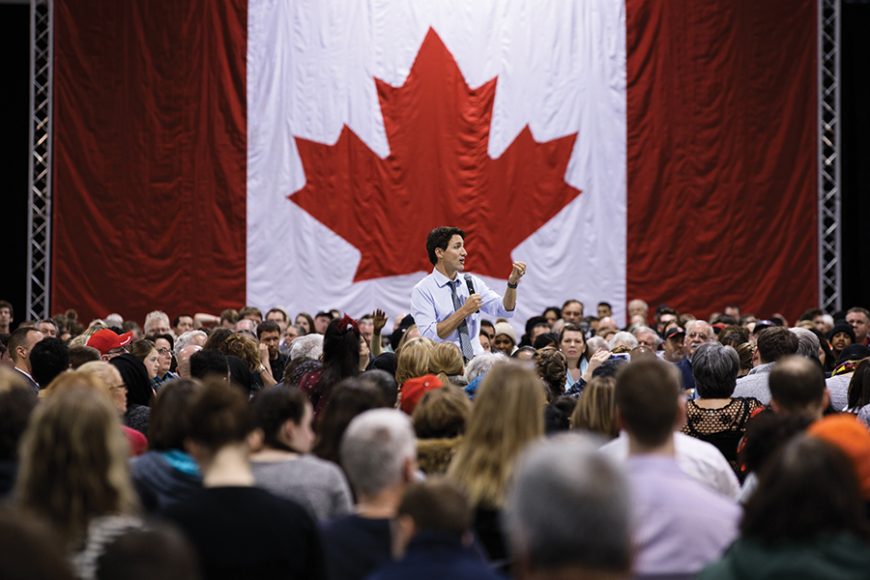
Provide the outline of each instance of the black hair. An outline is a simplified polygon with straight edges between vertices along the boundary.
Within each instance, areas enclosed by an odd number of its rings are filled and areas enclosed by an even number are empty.
[[[864,359],[857,367],[848,385],[847,398],[847,404],[850,409],[856,409],[870,404],[870,362]]]
[[[446,250],[450,240],[457,235],[464,239],[466,235],[464,231],[455,227],[442,226],[433,229],[427,236],[426,246],[428,257],[432,265],[437,265],[437,260],[436,249]]]
[[[165,333],[160,334],[153,334],[145,337],[150,341],[156,345],[156,339],[163,339],[167,341],[170,346],[169,348],[171,353],[174,349],[175,339],[171,334]]]
[[[331,399],[320,420],[318,432],[318,437],[313,449],[313,453],[322,459],[339,464],[339,456],[340,444],[344,433],[352,420],[363,412],[383,406],[383,400],[380,392],[377,388],[363,383],[356,378],[348,378],[335,385]]]
[[[386,370],[371,367],[358,377],[363,384],[368,384],[378,389],[381,393],[383,397],[385,406],[394,407],[398,396],[398,386],[395,377],[395,370],[391,373]],[[392,359],[395,363],[396,358],[394,353],[383,353],[392,355]]]
[[[27,344],[27,337],[30,332],[39,332],[38,329],[31,326],[20,326],[9,335],[6,345],[12,359],[13,360],[17,360],[17,355],[15,352],[18,347]]]
[[[282,425],[288,420],[300,425],[305,412],[306,405],[310,404],[305,394],[299,388],[282,386],[261,391],[257,394],[252,403],[256,426],[262,430],[264,443],[271,447],[283,448],[285,444],[280,439],[279,431]]]
[[[193,320],[194,316],[184,313],[186,314],[181,314],[172,319],[171,326],[174,328],[178,326],[180,322],[180,319],[183,317],[191,318]]]
[[[190,358],[190,375],[195,378],[199,379],[203,379],[211,375],[216,375],[223,379],[227,378],[228,370],[227,358],[225,354],[217,350],[211,349],[203,349],[193,354]]]
[[[759,485],[747,503],[740,527],[742,535],[768,545],[811,541],[820,536],[845,532],[854,534],[864,541],[869,537],[859,485],[854,468],[846,455],[831,443],[813,436],[801,435],[785,445],[759,474]]]
[[[56,376],[69,369],[69,354],[67,345],[59,338],[47,337],[33,346],[30,353],[31,374],[34,380],[44,389]]]
[[[264,320],[263,322],[259,323],[256,329],[256,335],[258,340],[264,332],[278,332],[280,335],[280,327],[278,323],[272,320]]]
[[[561,318],[561,308],[557,306],[548,306],[543,310],[542,315],[542,316],[546,317],[547,312],[553,312],[556,314],[556,318],[559,319]]]
[[[141,360],[130,354],[126,353],[110,359],[109,363],[117,368],[127,389],[127,401],[128,405],[136,405],[149,406],[153,396],[153,392],[146,368]]]
[[[18,444],[27,426],[28,420],[38,401],[36,393],[21,382],[16,382],[10,388],[0,391],[0,461],[8,461],[17,459]]]
[[[344,319],[335,319],[330,322],[324,335],[323,348],[323,370],[319,380],[314,390],[314,394],[318,399],[324,397],[328,399],[334,386],[345,378],[357,376],[360,372],[359,366],[360,356],[359,350],[361,337],[357,326]],[[317,401],[313,399],[312,402],[316,405]]]
[[[544,333],[536,337],[532,345],[536,351],[544,348],[548,346],[552,346],[558,348],[559,344],[559,337],[555,333],[550,332]]]

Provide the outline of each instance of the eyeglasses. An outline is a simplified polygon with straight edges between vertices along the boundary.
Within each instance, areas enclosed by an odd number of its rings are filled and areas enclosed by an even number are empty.
[[[163,355],[171,354],[171,352],[169,348],[164,347],[162,348],[157,349],[158,354]]]
[[[130,352],[128,348],[126,346],[113,349],[109,350],[106,354],[108,355],[115,356],[128,353]]]

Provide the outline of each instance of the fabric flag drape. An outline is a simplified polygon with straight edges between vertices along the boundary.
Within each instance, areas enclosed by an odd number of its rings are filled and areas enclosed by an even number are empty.
[[[620,317],[630,297],[706,315],[732,301],[765,316],[777,310],[791,317],[817,302],[815,115],[815,6],[813,2],[717,3],[590,0],[583,3],[520,1],[362,3],[262,0],[244,2],[56,0],[54,310],[76,306],[85,318],[117,310],[136,318],[155,307],[176,313],[252,305],[286,307],[291,313],[337,308],[357,316],[378,306],[392,313],[408,311],[410,288],[432,268],[425,256],[425,233],[435,225],[454,224],[468,231],[469,268],[496,289],[505,283],[513,259],[530,264],[520,292],[518,321],[574,296],[593,310],[597,300],[609,300]]]

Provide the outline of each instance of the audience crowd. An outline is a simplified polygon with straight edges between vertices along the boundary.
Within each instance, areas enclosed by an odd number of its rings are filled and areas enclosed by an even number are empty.
[[[410,315],[400,314],[391,322],[381,309],[355,318],[335,310],[291,315],[281,308],[226,310],[217,315],[150,312],[140,324],[114,313],[84,325],[73,309],[46,320],[16,321],[11,303],[0,304],[0,578],[205,578],[419,579],[742,578],[870,578],[870,312],[860,306],[832,314],[808,309],[792,327],[780,314],[759,320],[731,304],[704,320],[662,305],[652,312],[642,299],[628,302],[628,325],[619,325],[606,301],[589,314],[580,300],[571,299],[525,321],[483,320],[478,327],[481,352],[468,361],[458,345],[424,338]]]

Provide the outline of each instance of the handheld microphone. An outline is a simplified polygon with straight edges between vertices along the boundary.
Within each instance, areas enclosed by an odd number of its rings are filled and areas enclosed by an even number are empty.
[[[463,275],[469,292],[469,296],[473,295],[476,293],[473,285],[472,278],[470,274],[467,273]],[[475,313],[480,313],[479,308]]]

